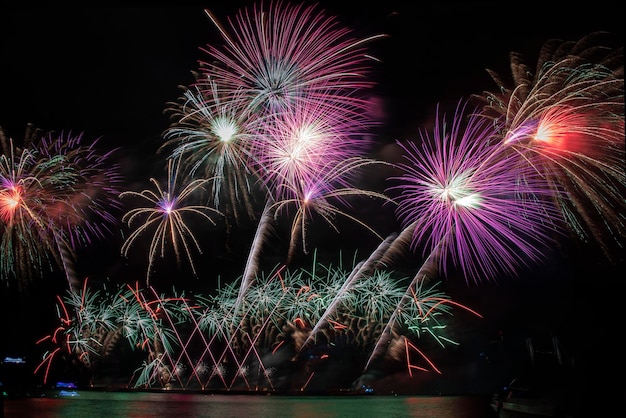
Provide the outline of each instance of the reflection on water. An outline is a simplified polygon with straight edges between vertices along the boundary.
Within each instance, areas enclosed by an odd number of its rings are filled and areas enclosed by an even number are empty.
[[[275,418],[286,417],[308,418],[363,417],[481,418],[486,416],[488,409],[487,402],[479,397],[381,396],[278,396],[187,394],[176,393],[110,392],[78,391],[70,394],[76,396],[8,399],[4,399],[4,418],[65,418],[130,417],[134,418],[155,417],[193,418],[200,417],[239,418],[243,416]]]

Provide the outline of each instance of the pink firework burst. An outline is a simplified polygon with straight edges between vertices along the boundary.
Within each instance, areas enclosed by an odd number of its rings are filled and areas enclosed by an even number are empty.
[[[334,166],[352,158],[362,156],[369,149],[368,129],[372,126],[364,116],[358,117],[341,108],[330,108],[318,105],[315,101],[296,103],[289,112],[283,112],[266,118],[253,142],[256,171],[275,201],[293,197],[294,188],[304,188],[324,177],[324,171],[332,171]],[[335,185],[348,186],[353,178],[349,176],[343,177],[332,175]],[[343,174],[357,174],[347,172]]]
[[[405,174],[390,179],[399,182],[389,189],[399,191],[397,215],[405,227],[413,230],[411,246],[414,251],[420,247],[426,256],[434,251],[444,275],[449,262],[459,267],[467,279],[493,279],[500,273],[515,275],[518,266],[541,258],[543,246],[551,240],[544,227],[551,224],[553,215],[536,197],[548,191],[543,179],[533,170],[521,171],[524,167],[511,158],[502,146],[492,142],[493,128],[488,121],[477,116],[466,117],[465,106],[461,100],[450,123],[445,115],[437,114],[433,133],[421,132],[421,142],[398,143],[405,153],[406,163],[398,164]]]
[[[225,43],[219,47],[209,45],[204,50],[211,59],[201,62],[200,72],[212,76],[232,92],[243,90],[250,108],[255,112],[271,113],[288,109],[300,101],[313,102],[325,106],[347,106],[370,114],[371,102],[361,95],[374,84],[368,78],[371,68],[371,57],[367,55],[366,45],[383,35],[377,35],[367,38],[357,38],[349,28],[341,26],[335,16],[329,16],[315,5],[293,4],[279,0],[271,2],[268,7],[262,2],[254,4],[251,9],[242,7],[233,18],[228,18],[231,34],[207,9],[206,13],[219,30]]]

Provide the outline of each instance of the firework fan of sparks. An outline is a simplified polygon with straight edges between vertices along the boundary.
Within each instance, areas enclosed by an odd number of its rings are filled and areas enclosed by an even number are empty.
[[[196,276],[196,271],[193,260],[193,251],[201,253],[202,249],[193,231],[186,222],[190,221],[187,217],[194,216],[215,225],[212,215],[221,215],[219,211],[204,205],[186,204],[192,200],[193,194],[211,180],[205,179],[195,179],[179,190],[178,173],[179,163],[168,159],[167,185],[165,189],[154,177],[150,179],[156,190],[145,189],[141,192],[127,191],[120,194],[120,198],[135,197],[144,202],[146,206],[140,206],[132,209],[125,213],[122,219],[130,228],[138,221],[143,221],[133,231],[124,242],[121,249],[122,254],[127,257],[130,249],[139,237],[152,231],[152,237],[148,254],[148,266],[146,279],[148,283],[153,270],[154,263],[157,257],[164,258],[168,247],[172,246],[178,262],[180,263],[183,253]]]
[[[623,48],[609,48],[602,45],[604,33],[592,33],[575,42],[555,40],[546,41],[541,51],[535,71],[530,70],[519,53],[511,53],[513,87],[508,87],[496,73],[489,72],[500,89],[498,93],[487,92],[478,97],[484,103],[483,114],[496,122],[503,142],[518,153],[521,161],[528,163],[547,178],[553,191],[553,199],[571,231],[583,241],[598,243],[607,259],[614,261],[622,258],[626,234],[626,194],[624,113]]]
[[[78,360],[77,364],[92,373],[98,368],[100,362],[113,355],[115,347],[122,341],[126,341],[131,349],[140,349],[146,351],[150,357],[159,352],[171,352],[175,349],[176,330],[169,328],[166,324],[159,322],[160,317],[166,315],[180,322],[188,317],[189,312],[181,309],[183,297],[176,296],[171,298],[152,296],[145,291],[128,286],[122,286],[114,295],[105,290],[92,291],[85,279],[82,289],[71,288],[65,298],[58,297],[57,314],[60,322],[54,332],[40,339],[37,344],[47,344],[51,346],[34,372],[42,371],[44,375],[44,383],[48,380],[52,363],[64,357]]]
[[[118,223],[114,211],[120,208],[117,188],[121,182],[119,166],[111,161],[115,150],[102,154],[97,149],[98,139],[86,145],[82,134],[45,133],[30,126],[27,130],[24,147],[18,147],[1,132],[3,153],[0,157],[0,219],[2,223],[2,278],[17,277],[22,284],[43,273],[44,264],[54,261],[63,271],[71,287],[77,283],[74,274],[75,250],[111,234],[111,227]]]
[[[326,357],[345,354],[346,350],[369,350],[377,340],[381,324],[392,317],[403,296],[403,280],[381,271],[363,275],[356,283],[352,280],[355,270],[359,270],[361,263],[354,267],[352,273],[340,266],[325,265],[314,262],[313,268],[289,270],[283,265],[276,266],[268,275],[262,275],[246,295],[242,310],[234,310],[238,290],[231,283],[219,288],[215,296],[197,295],[190,297],[174,292],[173,298],[158,293],[152,288],[123,285],[115,293],[91,291],[85,279],[82,290],[71,289],[65,299],[58,298],[59,327],[37,342],[50,346],[36,370],[43,372],[47,381],[53,363],[68,359],[77,360],[73,364],[91,375],[96,374],[103,361],[120,352],[114,348],[121,344],[145,353],[146,358],[130,379],[135,387],[170,387],[177,384],[182,388],[222,384],[229,389],[239,378],[251,388],[247,370],[265,370],[278,351],[292,354],[302,350],[303,358],[294,358],[287,364],[275,364],[279,373],[289,372],[297,380],[299,375],[311,373],[307,366],[309,349]],[[445,316],[451,316],[452,308],[467,308],[450,300],[444,293],[435,290],[437,283],[428,289],[422,289],[421,283],[412,292],[398,319],[404,332],[395,342],[419,353],[415,340],[427,336],[442,346],[456,343],[447,336]],[[404,351],[394,351],[393,361],[403,362],[406,358],[408,369],[418,368]],[[232,375],[215,373],[227,363],[232,365]],[[264,382],[273,389],[272,381]]]
[[[244,90],[247,104],[254,112],[269,113],[286,110],[302,100],[308,105],[312,102],[321,106],[352,108],[368,114],[371,110],[371,101],[357,95],[373,86],[369,78],[371,58],[366,53],[366,45],[382,35],[361,39],[355,37],[350,29],[340,25],[335,17],[327,15],[315,5],[291,4],[279,0],[273,2],[267,7],[262,3],[255,4],[251,10],[247,8],[240,9],[234,18],[229,18],[232,34],[206,9],[206,13],[219,30],[225,43],[221,48],[209,45],[204,50],[211,59],[202,62],[200,71],[216,78],[231,91]]]
[[[374,229],[341,207],[345,206],[350,207],[353,198],[370,198],[379,199],[384,202],[394,202],[387,195],[373,191],[348,186],[340,187],[343,182],[357,171],[367,166],[374,166],[380,163],[379,161],[356,157],[333,164],[318,171],[316,176],[296,184],[282,184],[281,188],[284,198],[274,203],[272,207],[276,215],[282,211],[294,210],[292,222],[288,260],[292,260],[300,242],[304,253],[308,253],[307,246],[307,227],[318,215],[322,219],[338,233],[336,218],[342,217],[362,226],[380,239],[383,239]]]
[[[459,266],[467,280],[494,279],[500,273],[515,275],[520,265],[541,259],[545,245],[551,242],[547,227],[552,228],[551,220],[554,215],[535,197],[549,192],[546,182],[535,171],[516,163],[502,147],[491,140],[493,128],[485,119],[472,115],[467,118],[466,101],[460,100],[450,125],[446,115],[437,113],[433,133],[421,132],[421,142],[398,142],[407,161],[398,165],[405,174],[389,179],[397,182],[389,191],[399,190],[397,215],[405,227],[412,231],[411,248],[415,250],[421,247],[425,255],[437,250],[440,268],[445,275],[448,264]],[[524,176],[524,183],[518,180]]]

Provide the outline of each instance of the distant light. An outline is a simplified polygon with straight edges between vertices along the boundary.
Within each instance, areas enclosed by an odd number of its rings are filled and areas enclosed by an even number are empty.
[[[25,358],[21,357],[7,357],[9,356],[5,357],[3,361],[4,363],[19,364],[24,364],[26,363]]]

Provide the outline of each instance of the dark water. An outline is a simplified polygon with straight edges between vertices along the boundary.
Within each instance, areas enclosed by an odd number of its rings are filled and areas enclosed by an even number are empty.
[[[173,393],[113,392],[77,391],[69,394],[74,396],[55,396],[35,398],[4,398],[4,418],[63,418],[126,417],[141,418],[145,417],[174,418],[212,417],[227,418],[255,417],[264,418],[296,417],[301,418],[333,418],[345,417],[366,418],[370,417],[471,418],[490,417],[488,403],[484,398],[459,396],[460,397],[443,396],[439,397],[423,396],[275,396],[190,394]]]

